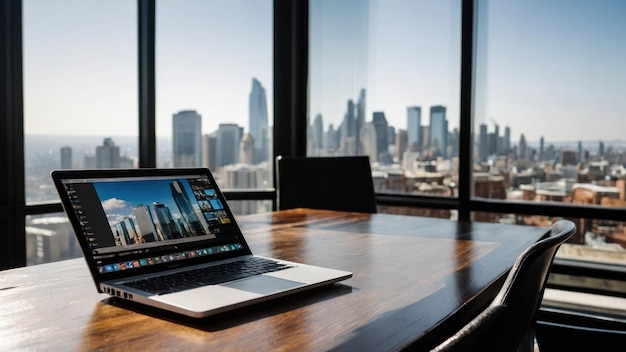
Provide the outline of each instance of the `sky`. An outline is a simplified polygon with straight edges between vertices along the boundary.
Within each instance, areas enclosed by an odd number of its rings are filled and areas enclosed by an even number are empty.
[[[486,102],[487,118],[496,120],[502,125],[509,124],[515,134],[524,133],[528,139],[536,140],[542,135],[551,140],[602,139],[606,140],[623,138],[626,119],[626,30],[626,0],[554,0],[548,1],[490,1],[487,13],[487,27],[486,64],[488,68],[486,76],[487,97]]]
[[[514,142],[523,133],[528,141],[536,141],[543,136],[549,141],[622,139],[626,98],[626,1],[621,0],[479,1],[476,94],[476,124],[487,123],[491,132],[493,123],[510,127]],[[349,99],[358,99],[359,90],[367,89],[367,122],[375,111],[384,111],[390,125],[400,129],[406,128],[406,107],[422,106],[422,125],[427,125],[431,105],[446,105],[450,129],[458,127],[460,63],[460,0],[310,0],[310,117],[321,113],[325,124],[340,125]],[[121,0],[24,0],[24,81],[25,123],[26,134],[137,135],[137,78],[136,1]],[[212,133],[220,123],[236,123],[248,130],[248,98],[254,77],[267,89],[268,115],[272,117],[272,0],[158,0],[157,4],[156,83],[157,136],[171,136],[172,115],[181,110],[197,110],[202,117],[202,133]]]

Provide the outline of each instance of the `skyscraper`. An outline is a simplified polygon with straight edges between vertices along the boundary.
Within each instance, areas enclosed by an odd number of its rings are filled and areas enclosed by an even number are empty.
[[[235,124],[220,124],[217,131],[216,161],[216,168],[218,168],[227,165],[235,164],[238,162],[240,142],[243,135],[243,128]]]
[[[525,136],[524,134],[521,134],[519,143],[519,147],[518,158],[523,159],[525,159],[527,156],[527,145],[526,141]]]
[[[578,141],[577,146],[577,161],[581,161],[583,158],[583,151],[582,142],[580,141]]]
[[[447,156],[447,135],[448,135],[446,115],[446,108],[443,106],[432,106],[430,110],[430,147],[439,153],[436,153],[441,156],[445,159]]]
[[[112,138],[105,138],[102,146],[97,146],[96,151],[96,163],[95,167],[99,169],[106,168],[120,168],[120,154],[119,147],[113,142]]]
[[[388,145],[395,145],[395,141],[396,131],[394,126],[388,124],[387,131],[387,137]]]
[[[448,135],[448,158],[452,158],[459,157],[460,136],[460,132],[459,128],[454,128]]]
[[[482,162],[483,162],[487,161],[489,154],[489,139],[487,129],[487,125],[483,123],[484,124],[480,124],[479,135],[479,149],[478,160]]]
[[[605,146],[603,141],[599,141],[598,152],[598,153],[600,156],[604,156],[605,152]]]
[[[511,149],[511,130],[509,126],[506,126],[505,128],[503,146],[503,152],[507,154],[510,153]]]
[[[183,237],[179,230],[175,221],[168,207],[164,204],[160,202],[154,202],[153,205],[154,213],[156,214],[157,222],[164,240],[177,239]]]
[[[239,154],[238,162],[242,164],[252,165],[254,158],[254,141],[252,136],[248,133],[244,133],[240,143]]]
[[[404,153],[407,149],[407,145],[408,135],[406,130],[405,130],[400,129],[396,134],[395,139],[395,157],[399,164],[401,162]]]
[[[200,167],[202,164],[202,153],[201,149],[202,143],[201,138],[201,116],[194,110],[181,111],[173,115],[173,155],[174,167]]]
[[[208,225],[203,216],[200,216],[196,213],[188,196],[185,188],[182,182],[177,180],[170,183],[170,188],[172,197],[178,208],[186,226],[187,226],[188,236],[201,236],[209,233]]]
[[[342,149],[343,155],[355,155],[357,150],[356,143],[356,133],[355,129],[356,123],[355,110],[355,106],[353,100],[349,99],[347,103],[346,113],[345,111],[344,118],[340,126],[340,148]]]
[[[136,220],[136,224],[139,230],[142,241],[149,242],[153,242],[158,241],[163,239],[159,237],[152,218],[152,215],[148,206],[140,204],[134,208],[133,213]]]
[[[376,134],[376,144],[377,160],[379,160],[381,154],[387,152],[388,148],[388,123],[385,116],[384,112],[373,112],[373,123],[375,128]]]
[[[251,135],[254,142],[254,162],[257,163],[269,160],[269,151],[268,118],[266,93],[264,88],[256,78],[253,78],[252,83],[252,88],[249,97],[249,134]]]
[[[127,224],[125,221],[121,221],[114,226],[114,230],[113,232],[117,242],[121,243],[122,246],[126,246],[134,243],[133,238],[131,237],[129,232],[127,228]]]
[[[377,155],[378,155],[376,147],[377,142],[376,135],[376,129],[373,122],[365,122],[360,131],[361,140],[361,144],[362,154],[369,156],[371,162],[377,161]]]
[[[345,113],[343,122],[342,123],[342,138],[346,137],[350,137],[355,135],[355,106],[353,100],[349,99],[347,103],[346,113]]]
[[[72,169],[72,148],[68,146],[66,146],[61,148],[60,152],[61,156],[61,169]]]
[[[339,139],[337,130],[335,130],[334,125],[330,124],[328,128],[328,130],[326,134],[326,141],[327,139],[326,148],[327,152],[334,153],[338,149],[339,143],[338,139]]]
[[[322,116],[321,114],[317,114],[313,122],[313,133],[314,147],[319,150],[323,149],[324,145],[323,144],[323,121]]]
[[[422,144],[421,137],[422,133],[421,128],[421,107],[417,106],[413,106],[411,107],[407,107],[407,144],[408,148],[414,151],[420,151]]]
[[[361,145],[361,139],[360,132],[365,123],[366,103],[366,89],[361,89],[358,101],[356,107],[356,118],[355,122],[356,140],[357,149],[356,152],[358,154],[362,154]]]
[[[216,158],[217,142],[217,134],[218,133],[214,132],[210,134],[206,134],[202,136],[202,166],[213,170],[216,168],[216,164],[217,156]]]
[[[499,126],[498,124],[494,124],[494,130],[492,140],[489,142],[493,145],[491,147],[494,155],[500,155],[501,151],[501,138],[499,134]]]

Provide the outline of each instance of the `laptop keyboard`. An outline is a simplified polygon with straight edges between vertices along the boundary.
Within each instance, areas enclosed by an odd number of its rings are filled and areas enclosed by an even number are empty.
[[[163,294],[172,293],[203,286],[219,284],[260,274],[282,270],[293,266],[285,264],[281,264],[276,261],[268,259],[255,257],[251,257],[246,259],[213,266],[194,269],[187,271],[143,279],[125,283],[127,286],[155,294]]]

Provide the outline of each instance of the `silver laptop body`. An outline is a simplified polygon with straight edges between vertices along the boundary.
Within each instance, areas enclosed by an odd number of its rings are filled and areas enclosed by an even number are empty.
[[[253,255],[223,195],[209,170],[204,168],[184,169],[117,169],[95,170],[55,170],[51,174],[67,215],[72,225],[98,291],[117,297],[193,317],[204,317],[350,278],[353,273],[338,270]]]

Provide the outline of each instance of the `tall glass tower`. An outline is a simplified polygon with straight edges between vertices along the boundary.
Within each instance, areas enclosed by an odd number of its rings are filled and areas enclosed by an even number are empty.
[[[154,225],[152,215],[148,206],[140,204],[134,208],[133,212],[142,241],[147,242],[153,242],[163,240],[158,235],[158,233]]]
[[[360,135],[362,127],[365,125],[366,103],[366,89],[361,89],[356,107],[355,131],[356,135],[356,154],[363,154],[362,147],[361,137]]]
[[[61,156],[61,168],[64,169],[72,169],[72,148],[68,146],[63,146],[65,147],[62,147],[60,152]]]
[[[487,125],[483,123],[483,124],[480,125],[479,134],[479,151],[478,160],[483,162],[487,161],[489,154],[489,149],[488,136]]]
[[[216,160],[216,168],[237,163],[238,162],[240,143],[243,136],[243,128],[235,124],[220,124],[217,131]]]
[[[446,118],[446,108],[443,106],[432,106],[430,110],[430,147],[438,152],[438,155],[442,156],[444,159],[447,158],[447,146],[448,124]]]
[[[120,168],[120,153],[119,146],[115,145],[115,144],[111,138],[105,138],[102,146],[96,146],[96,168],[100,169],[107,168]]]
[[[421,136],[421,107],[417,106],[407,107],[407,144],[410,149],[414,151],[419,151],[422,145]]]
[[[184,237],[205,235],[209,233],[207,224],[203,217],[198,216],[194,209],[190,199],[187,194],[182,182],[177,180],[170,183],[170,188],[172,196],[178,208],[186,226],[187,226],[188,236]]]
[[[202,166],[202,157],[201,116],[194,110],[189,110],[185,111],[181,111],[173,115],[173,155],[174,167],[198,167]]]
[[[387,152],[389,143],[388,138],[388,123],[385,116],[384,112],[373,112],[373,123],[376,133],[376,144],[377,160],[381,162],[380,158],[381,154]]]
[[[323,133],[324,133],[323,128],[323,119],[321,114],[317,114],[315,117],[313,124],[313,134],[312,132],[314,142],[314,146],[316,150],[316,154],[317,153],[322,150],[324,146]]]
[[[249,96],[249,132],[254,142],[254,155],[253,159],[255,163],[269,160],[269,146],[268,123],[267,101],[265,89],[257,79],[253,77],[252,84],[252,89]]]
[[[168,207],[164,204],[160,202],[153,202],[153,206],[154,212],[156,216],[158,225],[160,227],[163,238],[166,240],[181,238],[182,236],[176,225],[176,223]]]

